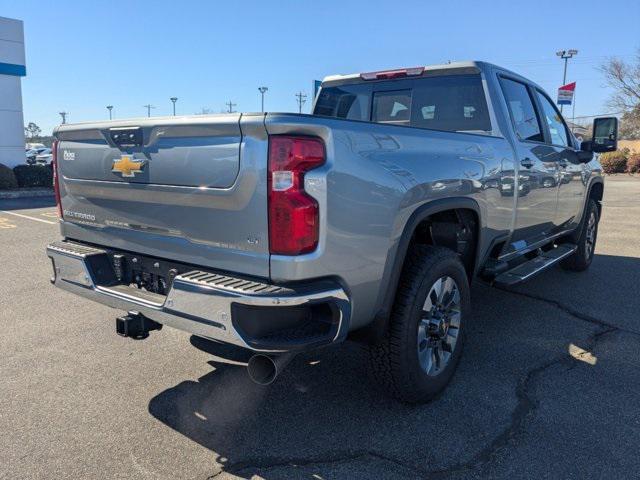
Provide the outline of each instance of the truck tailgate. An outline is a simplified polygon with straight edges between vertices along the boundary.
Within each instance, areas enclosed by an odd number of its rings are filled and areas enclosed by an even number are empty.
[[[68,238],[197,265],[265,277],[269,275],[267,196],[267,138],[262,115],[235,115],[172,117],[88,124],[62,125],[56,131],[61,200],[63,212],[62,233]]]

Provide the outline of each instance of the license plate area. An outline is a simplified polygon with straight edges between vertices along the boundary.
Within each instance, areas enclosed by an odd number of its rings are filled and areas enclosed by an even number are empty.
[[[166,295],[170,289],[174,279],[178,275],[193,270],[193,268],[185,265],[160,259],[123,252],[109,252],[109,257],[116,279],[119,284],[135,288],[139,290],[161,295]]]

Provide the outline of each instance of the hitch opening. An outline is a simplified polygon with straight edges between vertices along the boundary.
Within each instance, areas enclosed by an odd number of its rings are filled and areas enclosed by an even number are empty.
[[[139,340],[145,339],[149,336],[149,332],[155,330],[160,330],[163,325],[159,323],[147,318],[141,314],[136,312],[129,312],[127,315],[116,318],[116,333],[121,336]]]

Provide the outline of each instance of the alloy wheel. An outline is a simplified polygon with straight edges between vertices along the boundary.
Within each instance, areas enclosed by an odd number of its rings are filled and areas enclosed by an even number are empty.
[[[455,350],[460,331],[461,313],[461,298],[458,286],[454,279],[448,276],[443,276],[432,285],[424,302],[418,327],[417,344],[418,358],[422,369],[428,376],[436,376],[444,370]]]
[[[596,234],[596,215],[594,211],[591,211],[588,221],[587,226],[585,240],[585,257],[588,261],[590,259],[594,249]]]

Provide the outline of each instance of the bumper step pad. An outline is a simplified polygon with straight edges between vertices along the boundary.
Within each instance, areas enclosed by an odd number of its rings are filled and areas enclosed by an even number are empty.
[[[78,244],[71,242],[64,241],[60,241],[49,244],[48,249],[61,253],[74,256],[81,257],[85,257],[91,255],[102,254],[106,253],[105,251],[100,249],[85,245]]]
[[[199,271],[195,270],[178,276],[177,278],[182,281],[197,285],[212,287],[225,290],[240,292],[251,295],[290,295],[296,293],[292,290],[284,287],[253,281],[228,276],[219,274]]]

